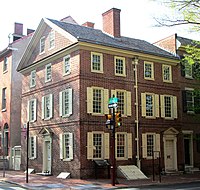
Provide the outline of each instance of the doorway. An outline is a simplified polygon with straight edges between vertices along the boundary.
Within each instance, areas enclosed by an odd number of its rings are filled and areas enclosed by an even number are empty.
[[[187,131],[183,131],[184,137],[184,155],[185,163],[185,167],[192,167],[193,165],[193,142],[192,138],[193,140],[193,136],[192,132]]]

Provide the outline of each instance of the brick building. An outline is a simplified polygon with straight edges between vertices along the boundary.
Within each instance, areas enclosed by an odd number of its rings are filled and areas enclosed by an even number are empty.
[[[182,158],[183,152],[183,146],[181,101],[180,70],[179,58],[175,55],[145,41],[121,36],[120,31],[120,10],[113,8],[103,14],[103,31],[94,29],[94,23],[87,22],[80,26],[72,19],[68,17],[60,21],[49,19],[42,19],[18,66],[18,71],[23,74],[22,103],[22,125],[29,121],[30,125],[29,153],[30,167],[45,174],[57,174],[64,171],[70,172],[72,177],[88,178],[94,176],[94,160],[110,159],[110,132],[105,126],[105,114],[109,113],[108,104],[108,99],[114,95],[119,98],[117,111],[122,114],[122,127],[116,129],[116,157],[117,165],[137,165],[144,173],[150,173],[152,169],[152,155],[154,155],[156,166],[158,162],[158,158],[161,157],[161,165],[164,171],[176,171],[183,169],[184,163]],[[26,148],[26,141],[22,137],[22,167],[25,168]]]
[[[3,156],[5,157],[9,164],[5,165],[10,168],[15,169],[15,165],[12,159],[12,147],[21,145],[21,134],[20,130],[21,122],[21,83],[22,75],[16,71],[19,61],[21,57],[24,52],[27,45],[30,40],[32,33],[31,35],[32,30],[28,30],[27,36],[23,36],[23,24],[19,23],[15,23],[14,30],[13,38],[13,42],[11,43],[4,49],[0,53],[0,81],[1,79],[0,88],[0,110],[1,108],[0,117],[0,125],[1,129],[0,136],[1,150],[0,154],[1,160],[1,165],[3,160],[2,161]]]
[[[198,93],[196,93],[200,88],[200,81],[195,78],[195,75],[199,73],[199,69],[200,67],[198,62],[192,65],[183,60],[185,54],[187,54],[186,50],[186,46],[195,44],[193,40],[181,37],[175,34],[159,41],[155,43],[157,45],[173,53],[174,54],[179,55],[181,59],[181,63],[180,63],[178,75],[179,75],[178,85],[180,89],[180,111],[181,127],[180,134],[181,138],[180,145],[181,143],[180,150],[180,158],[182,158],[183,170],[187,171],[199,169],[200,165],[199,156],[200,158],[200,116],[199,118],[200,110],[199,112],[200,104],[200,98]]]

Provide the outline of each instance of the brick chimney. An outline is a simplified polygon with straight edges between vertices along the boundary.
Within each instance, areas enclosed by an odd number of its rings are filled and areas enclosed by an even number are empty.
[[[91,28],[94,28],[94,23],[90,22],[86,21],[88,22],[86,22],[83,24],[81,25],[83,26]]]
[[[120,33],[120,14],[121,10],[116,8],[113,8],[109,10],[102,14],[103,18],[103,31],[115,37],[119,37],[121,36]]]
[[[23,24],[19,23],[14,23],[14,30],[13,37],[13,41],[20,39],[23,35]]]

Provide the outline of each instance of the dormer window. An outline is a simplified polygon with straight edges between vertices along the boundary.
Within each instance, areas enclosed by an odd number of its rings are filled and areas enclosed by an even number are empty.
[[[40,54],[43,53],[44,53],[45,49],[45,37],[42,37],[40,40]]]

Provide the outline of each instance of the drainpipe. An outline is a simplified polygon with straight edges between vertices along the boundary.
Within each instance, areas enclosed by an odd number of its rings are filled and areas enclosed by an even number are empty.
[[[135,92],[135,116],[136,132],[136,139],[135,137],[136,145],[136,154],[137,166],[140,170],[141,169],[141,165],[139,153],[139,111],[138,96],[138,74],[137,69],[138,61],[138,57],[134,57],[133,60],[134,68],[134,72],[135,86],[134,84]]]

